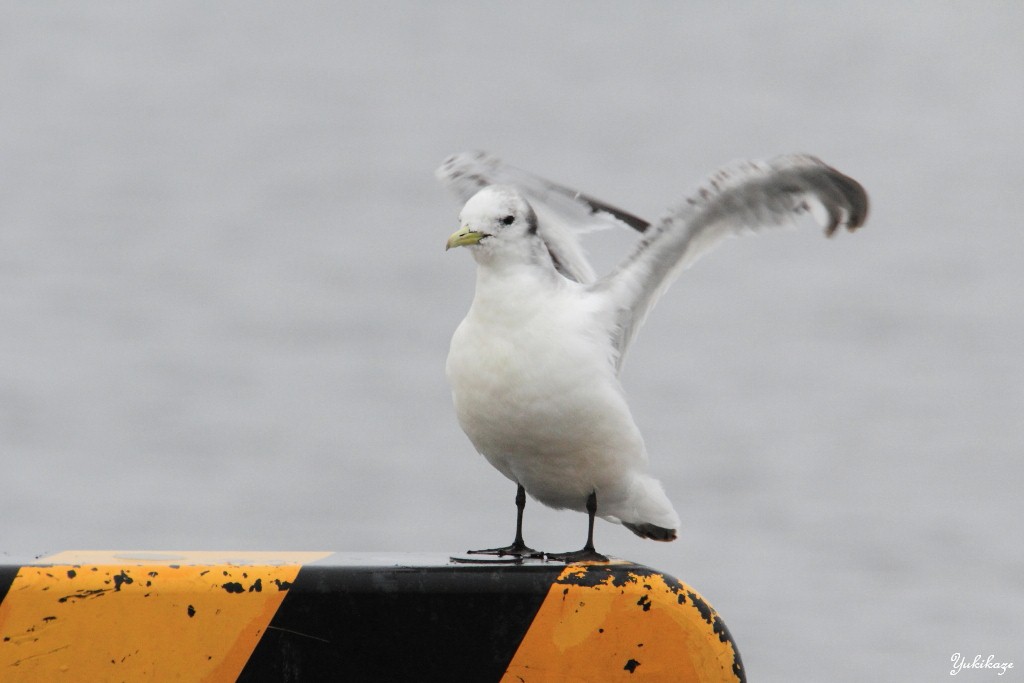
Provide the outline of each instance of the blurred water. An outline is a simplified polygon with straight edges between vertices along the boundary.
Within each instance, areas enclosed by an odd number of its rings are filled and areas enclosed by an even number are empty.
[[[828,242],[811,229],[730,243],[687,273],[658,307],[628,360],[624,380],[659,475],[685,522],[678,543],[652,544],[602,522],[598,548],[669,571],[703,591],[729,623],[754,681],[932,680],[948,675],[952,653],[993,655],[1024,668],[1021,420],[1024,392],[1020,190],[1023,184],[1024,10],[1017,2],[943,6],[927,3],[617,5],[613,3],[442,4],[13,2],[0,11],[0,549],[25,554],[66,548],[456,550],[510,540],[514,488],[476,456],[455,423],[442,373],[448,339],[472,298],[472,259],[442,250],[458,210],[430,175],[444,155],[479,147],[651,218],[724,161],[795,151],[815,153],[862,181],[873,197],[866,229]],[[539,548],[568,549],[582,542],[585,518],[530,505],[526,538]]]

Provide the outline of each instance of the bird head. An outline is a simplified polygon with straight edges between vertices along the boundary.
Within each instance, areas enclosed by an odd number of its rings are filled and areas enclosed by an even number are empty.
[[[508,250],[526,242],[523,238],[537,234],[537,215],[524,197],[511,186],[491,185],[482,189],[469,199],[460,213],[460,228],[447,239],[446,250],[455,247],[470,247],[478,258],[486,254]]]

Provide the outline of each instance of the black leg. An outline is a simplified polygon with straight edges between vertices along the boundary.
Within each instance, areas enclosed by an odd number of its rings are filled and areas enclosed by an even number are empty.
[[[520,558],[528,557],[533,558],[543,558],[543,553],[528,547],[523,540],[522,527],[523,516],[526,500],[526,493],[523,485],[518,485],[515,499],[517,510],[517,518],[515,539],[511,545],[505,547],[467,551],[468,554],[496,555],[500,557],[509,556]]]
[[[524,542],[522,532],[522,525],[526,499],[525,489],[522,485],[518,485],[515,499],[517,510],[516,535],[512,547],[521,550],[529,550]]]
[[[545,553],[546,559],[562,561],[568,563],[586,561],[608,562],[610,560],[605,556],[596,552],[593,541],[594,524],[597,507],[596,492],[592,492],[588,497],[586,506],[588,514],[588,532],[586,544],[581,550],[572,552],[558,553]]]

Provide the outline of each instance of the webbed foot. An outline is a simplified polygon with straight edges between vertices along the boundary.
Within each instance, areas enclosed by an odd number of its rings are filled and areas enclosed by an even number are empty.
[[[609,558],[590,547],[586,547],[577,551],[558,553],[544,553],[546,560],[560,561],[569,564],[579,562],[610,562]]]

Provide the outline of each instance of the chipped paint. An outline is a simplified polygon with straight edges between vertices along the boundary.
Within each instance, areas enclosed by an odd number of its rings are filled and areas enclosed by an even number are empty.
[[[451,564],[445,556],[272,553],[86,552],[74,551],[41,558],[22,566],[0,565],[0,681],[101,680],[497,680],[520,681],[744,681],[744,670],[729,633],[715,611],[695,590],[671,577],[626,561],[564,565],[539,560],[491,566]],[[399,644],[404,656],[392,656]]]
[[[569,565],[555,581],[508,668],[502,681],[622,681],[665,680],[700,683],[745,681],[745,673],[738,652],[723,622],[703,598],[689,587],[674,578],[640,566],[594,565]]]
[[[66,553],[39,560],[39,565],[21,567],[0,606],[0,680],[173,680],[235,680],[286,595],[286,591],[262,591],[263,583],[291,584],[303,564],[325,556],[329,553],[299,553],[286,556],[275,553],[265,565],[258,553],[238,554],[239,564],[218,564],[210,573],[212,554],[174,553],[167,557],[118,558],[119,553]],[[228,583],[243,587],[232,593],[222,587]]]

